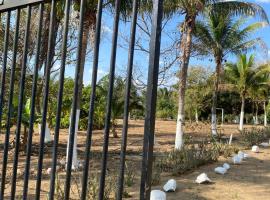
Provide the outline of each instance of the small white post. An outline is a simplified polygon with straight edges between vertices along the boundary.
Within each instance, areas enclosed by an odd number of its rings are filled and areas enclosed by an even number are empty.
[[[229,145],[231,145],[233,137],[233,133],[232,135],[231,133],[229,141]]]

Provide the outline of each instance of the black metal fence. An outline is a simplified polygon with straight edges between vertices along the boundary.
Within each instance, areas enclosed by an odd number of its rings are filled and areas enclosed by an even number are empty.
[[[22,190],[21,199],[41,199],[43,174],[44,160],[45,137],[51,68],[55,43],[55,37],[54,28],[55,24],[57,0],[4,0],[0,8],[1,20],[4,27],[4,31],[1,37],[1,67],[0,122],[4,115],[6,119],[5,126],[1,127],[1,149],[2,162],[0,199],[17,199],[16,192],[18,181],[18,166],[22,161],[24,166]],[[153,0],[152,31],[150,46],[149,66],[147,90],[142,165],[140,191],[140,199],[150,199],[155,119],[155,111],[160,48],[162,13],[163,0]],[[70,16],[73,0],[60,0],[65,5],[61,49],[61,60],[56,118],[53,145],[51,150],[52,154],[49,192],[47,198],[51,200],[55,198],[56,177],[59,148],[59,136],[62,107],[67,50]],[[89,167],[93,128],[93,122],[98,68],[99,52],[102,25],[103,1],[99,0],[96,9],[96,21],[92,72],[91,95],[89,99],[89,110],[87,136],[85,146],[85,157],[83,165],[82,180],[80,195],[76,198],[86,199],[89,174]],[[44,23],[44,15],[49,13],[50,17],[47,46],[47,53],[44,71],[44,83],[42,107],[41,128],[37,166],[37,174],[35,178],[35,194],[30,197],[28,193],[29,189],[31,158],[33,151],[33,140],[35,117],[35,107],[37,92],[37,84],[39,77],[41,49]],[[104,199],[108,155],[109,137],[113,88],[115,76],[116,56],[120,15],[121,0],[115,0],[114,7],[114,24],[112,38],[111,62],[110,69],[104,135],[100,174],[98,199]],[[133,0],[132,21],[126,82],[123,127],[117,195],[117,199],[122,199],[125,170],[125,166],[128,130],[128,120],[133,64],[136,29],[136,24],[140,0]],[[75,135],[77,98],[79,89],[79,76],[81,63],[84,15],[87,0],[80,0],[80,7],[77,50],[75,79],[70,126],[68,153],[68,159],[66,165],[66,170],[64,192],[64,199],[70,199],[73,150]],[[20,155],[20,142],[22,133],[23,109],[25,101],[24,97],[27,67],[29,64],[33,64],[31,98],[28,138],[25,159],[21,160]],[[36,41],[30,41],[31,20],[37,16],[33,16],[33,9],[38,10],[38,15],[36,37]],[[18,94],[14,94],[15,71],[18,70],[17,63],[19,63],[20,76]],[[15,129],[15,139],[12,155],[10,151],[11,129]],[[12,126],[11,118],[13,113],[17,111],[15,126]],[[22,22],[24,25],[24,38],[19,37]],[[18,110],[14,111],[13,106],[14,99],[18,101]],[[30,52],[29,44],[35,43],[35,52]],[[30,53],[35,56],[33,60],[28,59]],[[26,22],[22,21],[22,10],[25,16]],[[22,52],[22,56],[18,58],[18,51]],[[9,167],[12,173],[6,174]],[[45,7],[50,9],[46,14]],[[23,39],[22,46],[18,44]],[[9,164],[10,159],[13,163]],[[9,158],[10,154],[13,158]]]

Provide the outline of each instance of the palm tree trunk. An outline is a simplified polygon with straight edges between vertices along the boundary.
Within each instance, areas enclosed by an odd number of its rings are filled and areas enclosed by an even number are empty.
[[[266,103],[264,100],[264,126],[267,127],[267,112],[266,107]]]
[[[217,99],[218,93],[219,81],[222,64],[222,61],[221,56],[216,56],[216,69],[215,76],[214,87],[212,99],[212,110],[211,121],[211,125],[212,135],[217,135],[217,119],[216,115]]]
[[[176,134],[175,145],[175,149],[179,150],[182,148],[183,142],[183,137],[184,129],[183,131],[184,126],[185,114],[184,106],[185,102],[185,96],[186,84],[187,74],[190,57],[191,50],[192,36],[193,29],[194,27],[195,17],[190,17],[186,16],[186,18],[184,28],[184,32],[182,36],[181,43],[181,50],[182,54],[181,63],[180,69],[181,69],[179,81],[179,95],[178,110],[177,123]]]
[[[243,131],[244,120],[244,116],[245,102],[245,97],[246,96],[242,95],[242,103],[241,108],[240,119],[239,130],[242,131]]]
[[[255,125],[258,125],[258,103],[257,101],[255,105],[256,105],[255,119]]]
[[[85,13],[85,20],[83,26],[82,46],[80,47],[82,48],[81,55],[81,62],[80,66],[79,81],[78,79],[79,85],[77,99],[76,117],[75,128],[75,138],[73,148],[72,168],[74,169],[78,168],[77,149],[77,132],[79,128],[80,110],[81,99],[83,86],[83,82],[84,68],[87,54],[87,50],[89,38],[90,30],[95,27],[96,19],[96,13],[90,10],[89,11]],[[67,155],[68,155],[69,140],[68,142],[67,151]],[[65,158],[68,159],[68,156]]]
[[[257,124],[256,123],[255,112],[255,100],[252,100],[252,115],[253,125]]]
[[[195,113],[195,118],[197,125],[199,123],[198,114],[198,110],[196,108]]]

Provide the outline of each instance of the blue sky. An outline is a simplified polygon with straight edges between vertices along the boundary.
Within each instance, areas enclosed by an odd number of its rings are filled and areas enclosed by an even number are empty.
[[[105,12],[103,16],[103,35],[101,43],[100,55],[98,76],[100,78],[109,72],[110,61],[111,47],[111,42],[113,22],[113,16],[109,13]],[[135,55],[135,68],[139,68],[141,73],[141,79],[146,79],[147,74],[148,60],[148,54],[137,51]],[[125,73],[126,69],[128,55],[126,49],[118,47],[117,53],[116,68],[116,74],[120,74],[122,75]],[[255,34],[254,33],[254,37],[261,37],[265,42],[267,47],[270,47],[270,26],[262,29]],[[91,81],[92,61],[91,56],[88,56],[85,68],[84,78],[84,82],[87,86]],[[201,59],[192,58],[189,65],[202,65],[209,68],[214,68],[214,63],[209,62],[209,58],[201,60]],[[270,0],[250,0],[250,2],[257,3],[263,7],[267,13],[267,14],[270,19]],[[176,16],[167,24],[167,28],[169,32],[175,30],[181,21],[181,17]],[[130,28],[130,22],[120,22],[120,34],[124,34],[128,36]],[[257,51],[253,52],[256,56],[258,62],[262,62],[268,59],[266,55],[262,54],[262,50],[258,49]],[[170,42],[166,34],[163,34],[162,39],[162,47],[164,47]],[[74,68],[67,68],[67,77],[74,73]],[[172,76],[168,82],[170,84],[177,80]],[[175,65],[172,70],[172,74],[178,69],[178,65]],[[230,55],[227,59],[230,61],[232,61],[236,59]],[[258,19],[250,19],[249,23],[260,20]],[[123,45],[122,41],[120,36],[119,43]],[[269,55],[270,55],[270,51],[267,50]],[[144,42],[147,43],[147,40]]]

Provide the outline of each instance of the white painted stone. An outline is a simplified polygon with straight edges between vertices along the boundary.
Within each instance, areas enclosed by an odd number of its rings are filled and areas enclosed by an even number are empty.
[[[175,192],[176,190],[177,185],[176,180],[172,179],[170,179],[164,186],[163,188],[165,192]]]
[[[238,155],[242,160],[246,157],[244,157],[245,153],[241,151],[239,151],[238,154]]]
[[[51,168],[48,168],[46,172],[48,172],[46,173],[50,175],[52,170]]]
[[[250,156],[246,153],[244,153],[244,157],[245,159],[249,157]]]
[[[150,200],[166,200],[166,193],[162,191],[158,190],[153,190],[152,192],[151,190]]]
[[[270,145],[269,143],[265,142],[264,142],[260,144],[260,146],[265,147],[269,147]]]
[[[203,174],[200,174],[197,178],[195,182],[200,184],[212,182],[208,177],[206,173],[201,173]]]
[[[253,146],[252,147],[252,152],[259,153],[259,147],[255,145]]]
[[[230,169],[230,165],[228,163],[224,163],[223,165],[223,169],[224,167],[227,171],[228,170]]]
[[[215,173],[225,175],[223,174],[227,173],[227,169],[223,167],[218,167],[214,169]]]
[[[239,155],[235,155],[235,157],[234,155],[232,159],[233,163],[234,164],[241,164],[242,160],[242,159]]]

